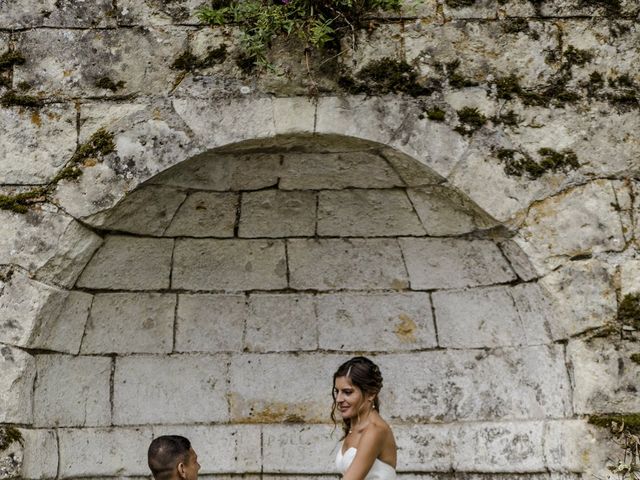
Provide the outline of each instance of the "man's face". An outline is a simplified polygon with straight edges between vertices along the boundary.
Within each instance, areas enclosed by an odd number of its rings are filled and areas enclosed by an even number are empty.
[[[198,474],[201,467],[197,459],[197,455],[193,448],[190,448],[188,458],[186,462],[182,463],[178,466],[178,470],[180,474],[180,478],[183,480],[197,480]]]

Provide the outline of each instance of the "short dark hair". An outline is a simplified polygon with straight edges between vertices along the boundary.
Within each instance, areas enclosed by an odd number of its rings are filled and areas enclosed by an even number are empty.
[[[188,461],[191,445],[190,441],[184,437],[176,435],[166,435],[155,438],[151,443],[148,450],[148,464],[155,480],[160,480],[170,479],[178,463]]]

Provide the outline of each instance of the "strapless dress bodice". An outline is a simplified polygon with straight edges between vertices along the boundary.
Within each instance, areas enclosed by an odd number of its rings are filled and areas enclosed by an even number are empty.
[[[365,480],[396,480],[396,471],[392,466],[376,458],[369,472],[365,478]],[[342,445],[340,445],[336,458],[336,466],[340,474],[344,474],[352,463],[358,450],[353,446],[342,453]]]

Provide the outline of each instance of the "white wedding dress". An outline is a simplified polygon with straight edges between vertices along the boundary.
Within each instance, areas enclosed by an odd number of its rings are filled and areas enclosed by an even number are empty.
[[[376,458],[364,480],[396,480],[396,471],[392,466]],[[336,465],[340,474],[344,474],[347,470],[353,461],[357,452],[357,448],[353,447],[346,450],[343,455],[342,450],[343,446],[341,444],[336,457]]]

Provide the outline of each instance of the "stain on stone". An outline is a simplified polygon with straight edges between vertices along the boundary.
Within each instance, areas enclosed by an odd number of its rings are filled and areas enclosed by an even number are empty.
[[[396,325],[395,332],[400,341],[404,343],[414,343],[416,340],[416,335],[417,326],[414,320],[406,314],[404,312],[398,316],[400,323]]]
[[[628,325],[632,326],[636,329],[640,330],[640,293],[626,294],[620,303],[618,310],[618,320],[624,325]]]
[[[40,127],[42,124],[42,120],[40,115],[39,112],[36,111],[31,114],[31,122],[38,127]]]
[[[0,452],[5,451],[8,447],[17,442],[23,445],[23,438],[21,432],[17,428],[10,426],[6,426],[4,427],[0,427]]]

